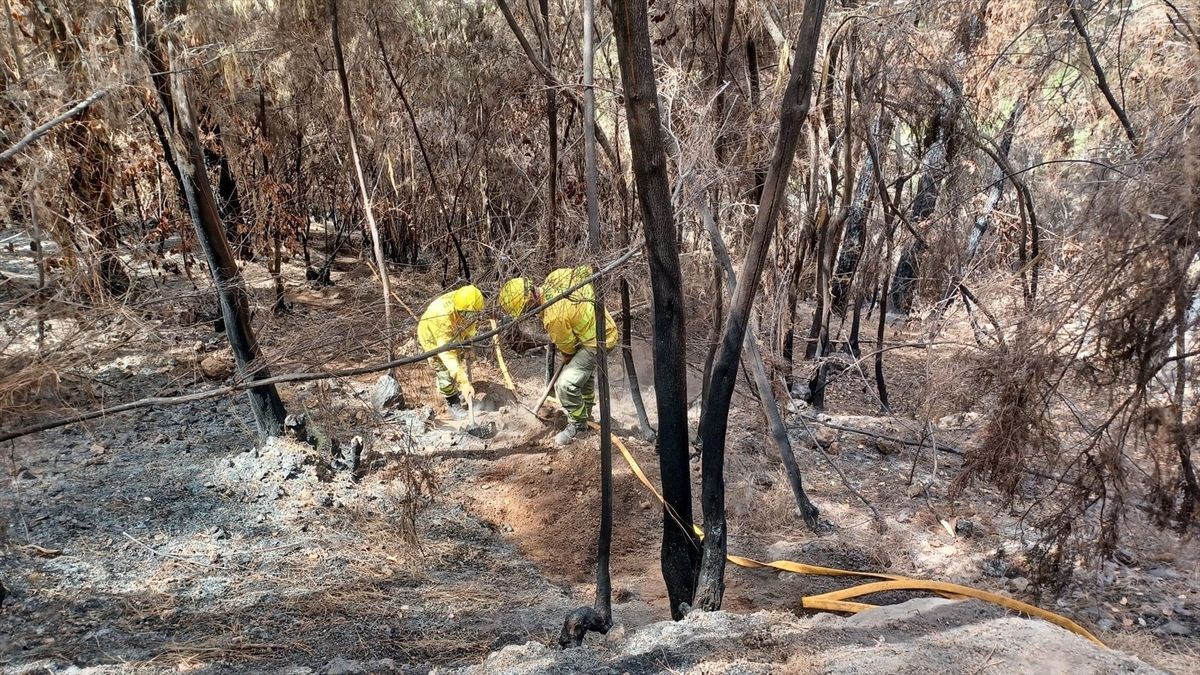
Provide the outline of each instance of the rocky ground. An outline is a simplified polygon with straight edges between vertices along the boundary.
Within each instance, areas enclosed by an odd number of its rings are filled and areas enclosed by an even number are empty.
[[[929,599],[909,601],[846,618],[825,614],[803,619],[789,613],[762,611],[751,614],[693,612],[681,622],[658,622],[627,634],[621,627],[591,648],[562,651],[537,643],[509,646],[489,656],[482,664],[460,669],[436,669],[434,673],[538,675],[688,673],[739,675],[779,673],[955,673],[980,672],[1093,674],[1108,673],[1155,673],[1162,672],[1119,652],[1098,649],[1090,643],[1046,624],[1013,617],[982,603]]]

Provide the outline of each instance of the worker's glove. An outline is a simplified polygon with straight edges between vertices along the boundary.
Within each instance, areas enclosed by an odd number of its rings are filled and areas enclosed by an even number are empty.
[[[473,386],[470,381],[464,378],[459,384],[460,393],[464,398],[464,399],[469,401],[474,399],[475,391]]]

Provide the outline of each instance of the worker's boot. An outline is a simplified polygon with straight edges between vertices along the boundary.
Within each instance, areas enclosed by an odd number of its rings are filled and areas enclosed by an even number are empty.
[[[556,445],[561,446],[565,446],[571,444],[577,438],[586,434],[588,429],[586,421],[580,421],[570,420],[565,428],[557,434],[554,440]]]
[[[448,413],[454,420],[459,421],[465,420],[468,416],[468,412],[465,406],[462,398],[460,394],[456,394],[446,398]]]

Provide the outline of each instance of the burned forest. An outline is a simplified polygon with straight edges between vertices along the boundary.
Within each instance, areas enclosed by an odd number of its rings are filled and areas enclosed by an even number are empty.
[[[7,673],[647,673],[1200,673],[1200,3],[1195,0],[607,0],[0,0],[0,671]]]

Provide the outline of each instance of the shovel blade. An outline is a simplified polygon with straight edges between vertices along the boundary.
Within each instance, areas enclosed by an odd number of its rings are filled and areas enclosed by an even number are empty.
[[[482,439],[489,439],[495,436],[498,432],[497,425],[490,421],[484,424],[464,427],[465,433],[474,437]]]

